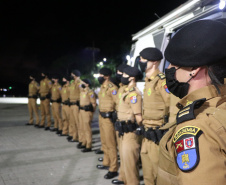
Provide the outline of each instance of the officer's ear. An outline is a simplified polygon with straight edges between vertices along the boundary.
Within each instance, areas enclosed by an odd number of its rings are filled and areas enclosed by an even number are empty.
[[[203,67],[192,67],[191,69],[190,76],[195,77],[199,72],[202,68]]]

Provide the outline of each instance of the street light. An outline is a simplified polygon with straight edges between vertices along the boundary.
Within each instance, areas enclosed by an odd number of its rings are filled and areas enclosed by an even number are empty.
[[[220,10],[223,10],[224,9],[226,5],[226,1],[224,0],[220,0],[219,7]]]
[[[93,74],[94,79],[95,78],[98,78],[99,76],[99,74]]]
[[[108,60],[105,58],[103,58],[103,61],[106,62]]]
[[[103,62],[100,62],[99,65],[102,66],[103,66]]]

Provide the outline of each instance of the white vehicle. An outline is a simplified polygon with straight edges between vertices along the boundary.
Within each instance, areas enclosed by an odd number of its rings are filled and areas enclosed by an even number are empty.
[[[226,17],[225,6],[226,0],[190,0],[180,6],[167,14],[132,36],[134,43],[131,48],[130,58],[128,62],[129,65],[138,67],[139,55],[140,51],[147,47],[156,47],[164,53],[164,51],[169,42],[172,37],[179,29],[185,25],[197,20],[204,19],[217,19]],[[160,64],[159,69],[164,72],[165,68],[168,67],[168,62],[163,58]],[[144,82],[138,82],[137,84],[139,89],[143,91]]]

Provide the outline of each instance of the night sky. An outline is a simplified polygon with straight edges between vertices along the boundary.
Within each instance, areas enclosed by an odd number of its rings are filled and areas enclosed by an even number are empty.
[[[66,73],[67,70],[78,69],[84,74],[88,73],[93,59],[90,48],[94,47],[97,48],[95,54],[95,62],[99,61],[104,57],[109,59],[113,59],[119,63],[125,60],[125,56],[129,53],[132,42],[132,34],[136,33],[158,19],[155,13],[161,17],[187,1],[185,0],[170,0],[166,1],[154,0],[143,0],[135,1],[111,0],[105,1],[99,0],[87,1],[83,0],[69,1],[45,0],[47,1],[37,0],[10,0],[0,2],[0,21],[1,25],[0,34],[0,88],[11,86],[15,87],[17,96],[26,96],[27,90],[28,76],[30,73],[39,74],[44,70],[60,73]]]

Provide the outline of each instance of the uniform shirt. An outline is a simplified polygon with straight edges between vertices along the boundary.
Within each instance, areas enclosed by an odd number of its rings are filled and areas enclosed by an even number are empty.
[[[220,88],[222,96],[219,96],[215,87],[211,85],[199,89],[189,94],[180,101],[177,105],[181,110],[178,112],[177,119],[177,124],[168,131],[161,140],[160,145],[159,173],[157,179],[158,185],[202,185],[225,185],[226,183],[226,85]],[[199,103],[201,98],[206,98],[206,100],[200,107]]]
[[[80,95],[80,105],[81,107],[92,104],[95,109],[96,105],[96,97],[93,90],[91,89],[88,88],[90,87],[85,87],[87,88],[82,89],[84,88],[81,88]]]
[[[47,78],[46,78],[40,81],[40,92],[39,90],[41,97],[43,97],[50,93],[51,88],[52,86],[52,82]]]
[[[115,107],[117,99],[117,95],[118,87],[114,84],[112,82],[108,81],[107,83],[102,84],[100,90],[98,94],[99,100],[99,108],[100,112],[113,112],[115,109]]]
[[[143,98],[143,113],[142,111],[143,123],[144,125],[157,126],[161,126],[164,122],[164,116],[168,116],[169,112],[169,107],[170,93],[166,85],[165,75],[162,73],[157,69],[151,76],[150,79],[146,77]]]
[[[116,102],[116,111],[118,111],[118,107],[120,99],[123,93],[125,88],[127,88],[127,85],[123,85],[121,82],[119,85],[119,88],[117,94],[117,98],[115,104]]]
[[[62,103],[63,102],[64,102],[68,100],[69,100],[69,84],[64,84],[66,85],[63,85],[61,92]]]
[[[118,110],[118,119],[121,121],[128,121],[135,122],[135,115],[137,114],[141,114],[142,112],[142,95],[138,88],[134,87],[137,85],[134,85],[129,88],[131,89],[126,88],[125,87],[122,95],[119,101]]]
[[[39,88],[39,84],[35,81],[31,81],[29,84],[28,91],[28,96],[30,96],[37,95],[40,87]]]
[[[80,97],[80,92],[81,84],[82,84],[80,79],[79,79],[72,81],[69,88],[69,96],[70,102],[74,102],[79,101]]]
[[[51,98],[52,100],[56,100],[60,98],[61,98],[61,88],[62,88],[60,84],[58,83],[55,84],[55,82],[52,86],[51,91]]]

